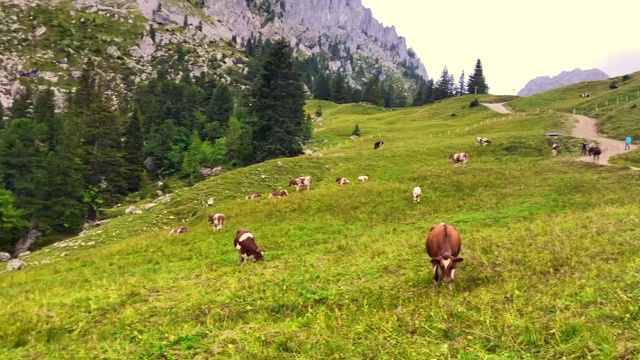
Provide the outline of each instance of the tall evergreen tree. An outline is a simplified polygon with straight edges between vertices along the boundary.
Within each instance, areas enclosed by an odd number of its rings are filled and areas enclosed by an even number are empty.
[[[331,100],[332,98],[331,87],[329,81],[329,77],[322,71],[320,71],[317,76],[315,81],[314,94],[314,99],[325,100]]]
[[[466,89],[467,91],[465,80],[464,70],[463,70],[460,77],[458,81],[458,85],[456,91],[456,96],[461,96],[465,94],[466,94]]]
[[[19,95],[13,102],[10,110],[12,119],[26,118],[30,117],[32,109],[32,91],[30,87],[27,87],[25,92]]]
[[[221,84],[216,87],[212,97],[205,111],[205,113],[209,126],[205,126],[205,134],[203,134],[203,138],[212,142],[221,137],[223,137],[234,109],[234,104],[233,97],[229,88],[226,84]]]
[[[4,110],[4,106],[0,103],[0,131],[5,128],[5,119],[4,121],[5,115]]]
[[[440,79],[436,82],[434,90],[433,98],[435,101],[445,99],[454,95],[454,82],[452,77],[449,73],[447,67],[445,66],[441,74]]]
[[[15,207],[15,197],[11,192],[3,188],[0,188],[0,251],[12,251],[15,240],[25,234],[29,226],[29,222],[25,220],[23,211]]]
[[[334,76],[332,90],[333,97],[333,101],[339,104],[343,104],[350,101],[345,76],[339,73]]]
[[[63,127],[62,120],[55,112],[54,93],[52,89],[48,88],[41,91],[37,94],[33,110],[33,119],[38,123],[46,125],[47,129],[47,135],[46,140],[50,151],[55,150],[62,140],[62,135]]]
[[[267,49],[262,62],[262,66],[253,87],[252,95],[253,103],[250,112],[257,118],[252,127],[255,161],[260,162],[273,158],[285,156],[295,156],[301,153],[304,136],[304,113],[303,109],[305,101],[304,86],[301,74],[297,71],[293,56],[293,49],[285,39],[279,39]]]
[[[134,192],[139,190],[141,186],[144,159],[143,146],[144,140],[142,132],[142,119],[139,110],[135,108],[130,120],[126,123],[124,130],[124,136],[125,138],[123,147],[124,153],[123,159],[126,164],[125,177],[126,175],[127,189],[128,192]]]
[[[482,64],[480,59],[478,59],[475,66],[474,72],[469,77],[467,85],[467,92],[470,94],[488,94],[489,88],[486,82],[486,80],[483,74]]]
[[[364,101],[375,105],[379,105],[381,101],[381,88],[380,79],[378,75],[374,75],[366,82],[365,87],[364,93],[363,95]]]

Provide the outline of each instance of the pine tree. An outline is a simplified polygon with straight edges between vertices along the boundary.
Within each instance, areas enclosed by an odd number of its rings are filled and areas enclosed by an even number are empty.
[[[54,94],[53,89],[48,88],[38,92],[33,109],[33,118],[36,122],[47,126],[47,135],[46,140],[50,151],[53,151],[59,145],[62,140],[62,127],[63,129],[62,119],[55,114]]]
[[[183,27],[186,28],[189,26],[188,18],[186,14],[185,13],[183,23]]]
[[[440,79],[436,82],[434,90],[433,98],[435,101],[445,99],[450,97],[454,95],[454,82],[452,77],[449,73],[447,67],[445,66],[441,74]]]
[[[126,164],[125,179],[127,183],[127,192],[135,192],[140,190],[141,184],[144,158],[143,149],[142,118],[138,108],[135,108],[132,117],[127,123],[124,130],[124,154],[123,159]]]
[[[252,125],[252,129],[255,159],[260,162],[273,158],[285,156],[295,156],[301,153],[304,136],[304,107],[305,101],[304,86],[301,74],[297,71],[295,62],[293,58],[293,49],[285,39],[280,39],[267,49],[263,59],[261,68],[253,87],[251,112],[256,118]]]
[[[5,128],[5,123],[4,118],[5,116],[4,111],[4,107],[0,102],[0,131]]]
[[[227,134],[227,157],[231,166],[242,166],[248,164],[253,160],[252,155],[251,140],[252,136],[249,128],[242,123],[239,119],[234,116],[230,119]]]
[[[343,104],[350,101],[345,78],[342,74],[339,73],[335,75],[332,88],[333,101],[339,104]]]
[[[229,87],[225,84],[220,84],[215,89],[206,110],[207,122],[218,122],[221,128],[224,130],[228,127],[229,120],[233,114],[234,106],[234,101]],[[208,139],[212,141],[216,139]]]
[[[331,87],[329,83],[329,79],[325,73],[321,71],[316,78],[314,90],[314,98],[321,100],[331,100],[332,98]]]
[[[149,32],[149,36],[155,45],[156,42],[156,33],[155,29],[153,25],[150,25]]]
[[[466,94],[466,86],[465,79],[464,70],[463,70],[460,77],[458,81],[458,85],[456,91],[456,96],[461,96],[465,94]]]
[[[356,124],[351,134],[352,136],[356,136],[360,137],[361,136],[360,133],[360,129],[358,124]]]
[[[381,88],[379,76],[375,75],[369,79],[365,85],[364,96],[363,95],[364,101],[375,105],[379,105],[381,98]]]
[[[24,217],[24,213],[22,210],[15,207],[15,197],[11,192],[3,188],[0,188],[0,251],[12,251],[15,240],[25,234],[29,226],[29,222]]]
[[[488,94],[489,88],[486,82],[485,78],[483,74],[482,64],[480,59],[478,59],[475,66],[474,72],[469,77],[467,84],[467,93],[472,94]]]
[[[31,114],[33,104],[32,103],[32,91],[30,87],[27,87],[26,91],[17,97],[13,102],[10,110],[11,114],[11,119],[29,118]]]

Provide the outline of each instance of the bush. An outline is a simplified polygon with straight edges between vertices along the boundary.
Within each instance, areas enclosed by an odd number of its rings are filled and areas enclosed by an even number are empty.
[[[315,114],[315,116],[318,118],[323,116],[322,108],[320,106],[316,109]]]
[[[627,81],[631,79],[631,75],[627,74],[622,77],[622,81],[626,82]]]
[[[470,102],[469,107],[471,108],[479,106],[479,102],[478,99],[474,99],[474,100]]]
[[[360,137],[360,131],[359,126],[360,125],[356,124],[351,134],[352,136],[354,135]]]

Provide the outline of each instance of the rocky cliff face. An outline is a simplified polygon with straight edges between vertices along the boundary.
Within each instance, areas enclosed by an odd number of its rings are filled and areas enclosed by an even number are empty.
[[[517,93],[518,96],[528,96],[556,88],[573,84],[586,81],[594,81],[608,79],[608,75],[602,71],[597,69],[583,70],[577,68],[571,71],[564,71],[553,77],[545,76],[541,76],[529,81],[524,88]]]
[[[377,71],[381,76],[402,79],[408,92],[413,90],[408,77],[427,77],[426,69],[413,51],[407,48],[405,39],[397,34],[394,27],[384,27],[359,0],[308,0],[304,1],[260,0],[140,0],[134,2],[120,0],[0,0],[0,73],[0,102],[6,107],[10,106],[14,97],[24,90],[24,84],[65,88],[76,78],[87,58],[106,63],[101,68],[110,87],[107,91],[117,94],[126,91],[127,82],[145,81],[155,74],[158,64],[175,61],[177,52],[183,52],[183,61],[194,75],[213,72],[222,81],[231,82],[231,74],[247,74],[247,57],[241,52],[249,38],[269,39],[282,36],[296,46],[302,56],[323,52],[332,53],[329,69],[351,75],[357,69],[364,69],[365,76]],[[65,91],[58,91],[60,105]]]

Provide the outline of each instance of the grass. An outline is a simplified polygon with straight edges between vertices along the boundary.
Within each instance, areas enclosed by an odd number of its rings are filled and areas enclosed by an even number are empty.
[[[551,157],[544,131],[569,128],[563,117],[553,112],[516,118],[493,113],[484,106],[468,108],[472,95],[418,108],[388,111],[363,105],[340,105],[314,101],[307,103],[307,112],[322,106],[324,117],[315,138],[322,155],[282,159],[282,168],[272,161],[218,175],[191,188],[176,191],[168,204],[160,204],[140,215],[123,215],[81,237],[39,251],[26,258],[32,265],[20,272],[0,274],[4,286],[0,289],[0,358],[25,359],[103,358],[108,359],[207,359],[216,357],[234,359],[554,359],[563,358],[628,359],[640,357],[640,241],[639,175],[629,170],[574,161],[577,150],[567,149],[561,157]],[[445,221],[456,226],[464,240],[455,285],[432,287],[432,272],[423,244],[430,226]],[[250,228],[266,254],[266,262],[240,266],[232,241],[237,228]],[[289,198],[244,200],[244,194],[286,187],[288,179],[302,175],[313,175],[312,191],[291,192]],[[205,218],[210,211],[227,214],[225,229],[213,234]],[[469,151],[469,165],[453,167],[448,161],[449,152]],[[169,228],[182,224],[191,226],[186,236],[168,236]],[[423,188],[422,203],[413,204],[410,190],[418,184]],[[348,140],[355,123],[359,124],[364,140]],[[491,147],[475,146],[476,135],[493,139]],[[342,175],[356,183],[338,187],[333,180]],[[372,142],[382,138],[386,145],[374,152]],[[370,182],[357,184],[356,177],[368,173]],[[208,209],[204,202],[213,195],[217,202]],[[494,101],[489,95],[479,101]]]

